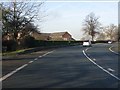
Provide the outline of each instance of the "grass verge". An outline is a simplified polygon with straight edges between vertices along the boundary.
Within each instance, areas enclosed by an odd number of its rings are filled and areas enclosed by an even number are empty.
[[[30,49],[31,48],[27,49],[24,49],[18,50],[11,52],[0,53],[2,56],[11,55],[17,55],[17,54],[25,51]]]

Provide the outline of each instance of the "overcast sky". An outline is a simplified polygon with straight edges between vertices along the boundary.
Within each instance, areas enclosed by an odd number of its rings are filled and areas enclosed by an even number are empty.
[[[67,31],[77,40],[81,40],[79,39],[83,36],[83,32],[81,31],[83,22],[86,16],[87,15],[92,12],[94,12],[96,16],[100,17],[99,20],[101,22],[103,26],[108,25],[113,23],[113,24],[117,25],[118,23],[118,3],[116,2],[46,2],[44,5],[44,10],[46,10],[47,17],[46,17],[44,22],[43,22],[41,26],[42,28],[42,32],[50,33],[55,32],[60,32]]]

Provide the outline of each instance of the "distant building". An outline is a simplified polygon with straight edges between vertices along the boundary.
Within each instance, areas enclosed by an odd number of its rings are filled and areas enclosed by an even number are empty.
[[[31,32],[33,33],[29,34],[37,40],[41,40],[50,41],[73,41],[76,39],[73,39],[71,35],[67,32],[63,32],[49,33],[45,33]]]
[[[50,40],[50,34],[48,33],[42,33],[36,32],[32,32],[29,34],[37,40],[43,40],[47,41]]]
[[[74,40],[71,35],[67,32],[58,32],[56,33],[51,33],[50,36],[51,40],[54,41],[70,41]]]
[[[73,39],[71,35],[67,32],[63,32],[49,33],[43,33],[35,32],[31,32],[30,35],[31,36],[33,37],[37,40],[52,41],[75,41],[75,39]],[[13,36],[14,36],[12,32],[12,34],[8,33],[7,35],[3,35],[2,38],[4,40],[13,40],[14,39]],[[21,38],[22,34],[23,33],[19,32],[17,38],[19,40]]]

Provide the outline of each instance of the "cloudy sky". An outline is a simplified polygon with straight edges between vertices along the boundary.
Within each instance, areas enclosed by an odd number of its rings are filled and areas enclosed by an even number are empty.
[[[62,1],[64,2],[46,2],[44,5],[44,10],[46,10],[47,17],[43,18],[46,20],[42,23],[41,28],[42,26],[42,32],[50,33],[53,32],[59,32],[68,31],[76,40],[80,40],[81,37],[83,37],[83,32],[81,31],[83,22],[85,18],[89,13],[94,12],[96,16],[100,17],[99,20],[102,24],[103,26],[108,25],[113,23],[113,24],[117,25],[118,21],[118,3],[116,2],[85,2],[77,2],[71,1],[73,2],[68,2]],[[38,25],[40,24],[37,21]]]

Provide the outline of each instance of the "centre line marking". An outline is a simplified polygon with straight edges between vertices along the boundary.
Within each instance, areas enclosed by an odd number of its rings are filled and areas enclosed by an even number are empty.
[[[116,71],[110,68],[108,68],[108,70],[113,72]]]
[[[95,57],[93,60],[96,61]]]
[[[0,82],[1,82],[6,79],[8,78],[20,70],[21,70],[27,66],[29,65],[29,63],[35,62],[33,61],[29,61],[28,64],[25,64],[11,72],[7,74],[2,77],[0,77]],[[45,54],[43,55],[46,55],[53,52],[55,50],[48,52]],[[39,59],[37,58],[33,59],[35,60]]]
[[[55,50],[48,52],[42,55],[41,57],[42,57],[54,52]]]
[[[41,57],[43,56],[38,56]]]
[[[33,63],[33,61],[29,61],[29,63]]]
[[[11,76],[15,73],[27,66],[29,64],[25,64],[15,70],[2,77],[0,78],[0,82],[6,79]]]
[[[119,78],[105,69],[101,66],[99,65],[95,62],[89,57],[87,55],[85,52],[85,50],[83,50],[83,54],[85,55],[87,59],[97,66],[97,67],[101,69],[105,72],[118,80],[120,80],[120,78]]]
[[[33,59],[35,60],[39,59],[37,58]]]

